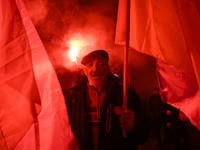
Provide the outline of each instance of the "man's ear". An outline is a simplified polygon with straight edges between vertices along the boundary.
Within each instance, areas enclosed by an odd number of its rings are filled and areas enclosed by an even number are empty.
[[[83,70],[85,75],[87,76],[86,71],[86,67],[84,65]]]

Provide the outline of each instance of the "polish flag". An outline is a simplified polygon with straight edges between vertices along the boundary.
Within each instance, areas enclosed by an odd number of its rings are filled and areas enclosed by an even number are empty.
[[[79,148],[72,132],[62,91],[54,69],[51,64],[45,49],[34,26],[29,17],[22,1],[23,0],[0,0],[0,99],[1,103],[0,108],[0,150],[9,150],[13,149],[18,150],[31,150],[38,149],[53,150],[57,149],[62,150],[73,150]]]

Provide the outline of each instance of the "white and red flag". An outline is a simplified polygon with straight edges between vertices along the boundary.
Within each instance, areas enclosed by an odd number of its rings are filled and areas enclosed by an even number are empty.
[[[43,45],[35,28],[29,17],[22,1],[23,0],[0,0],[0,103],[1,101],[0,110],[0,150],[9,150],[13,149],[17,150],[28,149],[32,150],[37,149],[53,150],[57,149],[62,150],[70,150],[78,149],[78,146],[71,129],[63,94],[57,77]]]
[[[128,6],[126,4],[128,0],[119,0],[118,17],[117,21],[116,38],[116,44],[124,45],[128,34],[129,34],[129,44],[131,48],[136,50],[142,53],[152,56],[174,67],[178,72],[180,71],[190,78],[192,78],[196,84],[198,88],[196,91],[196,98],[200,99],[198,92],[197,92],[200,86],[200,42],[200,18],[199,13],[200,13],[198,0],[186,0],[182,1],[176,0],[130,0],[129,8],[125,8]],[[180,109],[187,115],[189,119],[193,118],[193,120],[190,120],[197,128],[200,121],[200,111],[197,106],[193,105],[194,108],[188,107],[182,107],[175,105]],[[161,92],[164,88],[169,90],[164,93],[176,93],[182,91],[184,96],[183,87],[178,86],[172,90],[170,88],[168,84],[162,83],[162,87]],[[181,105],[186,102],[192,98],[190,93],[186,100],[175,99],[182,102],[178,105]],[[126,9],[130,9],[129,13],[130,17],[129,22],[123,19],[127,17]],[[192,109],[197,110],[188,113],[187,109]],[[173,80],[174,84],[182,81]],[[169,76],[172,75],[170,72],[166,72]],[[167,97],[167,102],[171,101]],[[159,82],[162,82],[162,77]],[[129,23],[129,26],[125,25]],[[160,65],[164,65],[161,62]]]
[[[200,117],[200,91],[197,82],[191,77],[174,67],[159,60],[157,60],[156,63],[157,73],[158,75],[159,85],[162,90],[161,94],[163,101],[164,101],[180,110],[186,114],[192,124],[195,125],[200,131],[200,123],[199,125]]]

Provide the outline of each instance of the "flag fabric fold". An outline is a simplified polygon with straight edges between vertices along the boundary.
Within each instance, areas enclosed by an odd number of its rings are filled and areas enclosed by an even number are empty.
[[[152,56],[161,61],[164,62],[180,71],[184,74],[184,80],[180,75],[178,76],[169,72],[170,71],[160,74],[160,78],[159,82],[161,82],[164,89],[168,89],[168,92],[165,92],[166,96],[166,101],[186,113],[192,123],[197,126],[200,120],[198,116],[200,111],[198,105],[194,105],[200,97],[198,90],[200,86],[200,58],[199,60],[200,52],[200,13],[200,4],[198,0],[186,0],[182,1],[176,0],[130,0],[130,39],[129,44],[131,48],[142,53]],[[119,0],[117,24],[116,29],[116,36],[115,43],[121,45],[125,45],[127,33],[126,32],[127,22],[124,18],[127,9],[127,0]],[[182,92],[182,97],[175,94],[177,92]],[[168,80],[170,83],[164,81],[169,77],[172,80]],[[184,81],[190,81],[192,82],[185,85]],[[168,65],[161,65],[163,70]],[[191,85],[195,84],[195,90]],[[172,97],[170,97],[170,92],[171,90]],[[188,92],[185,91],[187,88]]]
[[[156,63],[159,85],[161,89],[162,89],[161,94],[163,101],[177,108],[186,114],[192,124],[195,125],[200,131],[200,99],[199,101],[200,95],[200,91],[197,82],[193,78],[176,68],[171,65],[165,63],[160,60],[157,60]]]
[[[200,77],[198,66],[200,66],[200,60],[197,58],[200,54],[200,41],[199,43],[200,35],[200,19],[197,8],[194,1],[188,0],[183,1],[175,0],[131,0],[130,5],[130,47],[138,51],[149,55],[159,59],[167,63],[176,67],[197,80],[200,86],[200,82],[198,80]],[[126,7],[125,2],[127,0],[119,0],[119,5],[117,22],[116,37],[116,44],[124,45],[126,38],[126,24],[127,22],[123,19],[127,8],[120,8],[122,7]]]
[[[62,91],[54,69],[51,64],[45,49],[33,24],[30,19],[22,1],[23,0],[0,0],[0,77],[0,99],[1,103],[0,110],[1,108],[0,117],[0,149],[4,150],[16,149],[14,150],[29,149],[58,149],[62,150],[69,149],[78,149],[77,143],[72,132]]]

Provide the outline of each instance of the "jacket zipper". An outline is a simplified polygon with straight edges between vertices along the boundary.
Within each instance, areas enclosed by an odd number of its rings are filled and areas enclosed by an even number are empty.
[[[107,108],[107,112],[106,121],[106,132],[109,132],[111,129],[111,114],[112,108],[112,104],[109,104]]]

